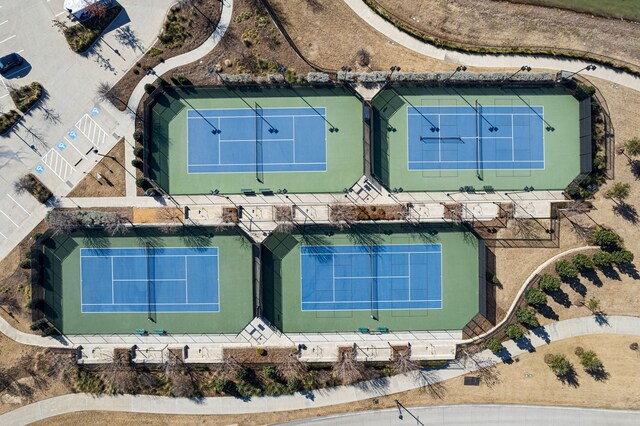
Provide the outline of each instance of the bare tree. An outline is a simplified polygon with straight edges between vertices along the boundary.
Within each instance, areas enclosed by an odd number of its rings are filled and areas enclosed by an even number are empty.
[[[112,236],[125,233],[127,229],[127,224],[129,221],[125,216],[116,212],[112,212],[104,216],[104,228],[107,233]]]
[[[565,208],[559,209],[565,217],[569,218],[574,216],[579,215],[585,214],[591,211],[591,207],[590,204],[582,200],[574,200],[569,202]]]
[[[518,217],[514,217],[510,222],[512,225],[513,232],[520,237],[529,239],[538,237],[538,231],[541,229],[539,224],[534,219]]]
[[[295,224],[293,218],[293,208],[290,206],[274,206],[274,220],[277,224],[276,230],[279,232],[286,233],[290,232],[295,228]]]
[[[29,175],[25,175],[14,182],[14,190],[17,194],[21,194],[26,192],[30,193],[34,192],[36,188],[36,184],[35,180],[30,177]]]
[[[463,221],[463,205],[460,203],[456,203],[452,204],[444,204],[444,213],[443,215],[444,219],[448,219],[456,224],[461,224]]]
[[[367,372],[365,364],[356,360],[356,346],[354,343],[354,346],[345,350],[339,350],[338,360],[332,365],[332,371],[335,377],[343,384],[350,384],[367,379]]]
[[[370,52],[366,49],[365,48],[361,48],[357,50],[356,55],[356,60],[358,64],[359,65],[364,67],[365,66],[369,66],[371,62],[371,56]]]
[[[230,356],[224,357],[223,363],[219,366],[217,371],[220,376],[229,379],[235,378],[237,372],[242,366],[236,361],[234,357]]]
[[[96,2],[88,4],[85,10],[92,16],[100,18],[105,16],[108,10],[107,6],[100,1],[96,1]]]
[[[465,363],[467,362],[471,365],[471,369],[478,375],[482,383],[486,384],[488,387],[492,387],[500,382],[500,374],[497,370],[497,366],[493,360],[489,358],[485,358],[481,356],[475,351],[468,352],[464,351],[466,355],[465,359]]]
[[[333,204],[329,206],[329,219],[332,224],[341,230],[349,228],[353,226],[357,218],[357,212],[354,206],[346,204]]]
[[[45,349],[37,354],[35,358],[35,363],[37,371],[43,371],[48,376],[60,380],[65,383],[69,383],[69,380],[77,368],[76,354],[70,351],[61,353],[54,352],[50,349]]]
[[[296,353],[290,353],[283,357],[282,363],[279,365],[278,369],[285,378],[301,378],[307,370],[306,365],[301,361]]]
[[[52,210],[47,213],[46,220],[54,235],[75,230],[83,226],[82,218],[74,212],[70,212],[62,210]]]
[[[398,374],[406,374],[413,373],[421,369],[420,365],[411,359],[411,346],[408,346],[404,349],[396,348],[392,348],[394,357],[392,363],[392,367],[394,372]]]
[[[162,369],[166,377],[170,380],[171,394],[176,397],[192,397],[196,391],[196,385],[190,373],[190,370],[179,357],[170,351],[168,351],[166,360],[162,367]]]
[[[111,363],[105,365],[103,371],[103,377],[106,383],[117,393],[131,393],[135,391],[136,387],[136,373],[130,359],[128,350],[115,350]]]
[[[108,101],[114,103],[118,98],[112,89],[114,88],[110,83],[106,82],[100,82],[96,90],[96,94],[101,101]]]
[[[52,26],[56,28],[60,33],[64,33],[64,32],[68,27],[69,26],[65,22],[55,19],[52,22]]]

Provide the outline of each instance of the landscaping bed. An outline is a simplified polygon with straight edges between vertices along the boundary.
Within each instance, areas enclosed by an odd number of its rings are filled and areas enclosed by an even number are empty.
[[[25,191],[28,192],[36,198],[39,202],[43,204],[47,202],[54,194],[33,174],[28,174],[19,179],[15,185],[16,192],[20,193]]]
[[[82,53],[89,49],[120,13],[122,9],[121,5],[116,5],[107,9],[103,16],[94,16],[80,23],[61,29],[71,49],[77,53]]]
[[[407,206],[403,205],[375,205],[359,206],[347,204],[334,204],[330,206],[329,218],[331,222],[338,222],[387,220],[405,220],[407,213]]]
[[[42,96],[44,92],[44,88],[39,82],[34,82],[28,85],[23,86],[15,90],[10,90],[10,95],[17,108],[24,113],[28,111]]]
[[[68,195],[68,197],[120,197],[126,195],[126,190],[125,181],[126,177],[125,162],[125,141],[123,137],[102,159],[74,188]],[[97,174],[99,174],[103,177],[98,181]]]
[[[221,2],[217,0],[199,0],[192,5],[174,6],[170,9],[157,42],[147,52],[112,88],[112,93],[117,100],[114,105],[120,110],[124,111],[129,98],[134,89],[146,74],[146,71],[154,67],[169,58],[194,50],[210,37],[213,32],[217,27],[221,13]]]
[[[0,135],[4,135],[23,117],[15,110],[11,110],[6,113],[0,114]]]

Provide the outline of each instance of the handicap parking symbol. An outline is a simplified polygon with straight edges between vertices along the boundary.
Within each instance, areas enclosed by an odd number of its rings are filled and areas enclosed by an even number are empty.
[[[35,169],[38,174],[42,174],[44,171],[44,167],[40,164],[38,164]]]
[[[68,132],[68,136],[72,139],[74,139],[78,136],[77,131],[76,133],[73,129],[72,131]]]
[[[91,110],[91,112],[92,116],[96,116],[99,115],[100,111],[99,108],[95,107]]]
[[[65,150],[67,146],[66,145],[64,142],[60,141],[57,145],[57,147],[60,151],[64,151]]]

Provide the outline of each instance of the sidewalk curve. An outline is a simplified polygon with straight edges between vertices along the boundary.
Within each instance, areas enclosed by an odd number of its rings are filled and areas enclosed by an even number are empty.
[[[366,382],[356,385],[339,387],[276,397],[259,397],[244,399],[229,397],[213,397],[198,399],[176,398],[141,395],[106,395],[72,394],[56,397],[34,403],[17,409],[0,416],[0,424],[23,425],[57,415],[81,411],[108,411],[165,414],[238,414],[272,412],[321,407],[350,402],[411,390],[422,386],[410,375],[398,375],[381,380]],[[640,336],[640,317],[615,316],[600,318],[589,316],[562,321],[532,330],[527,336],[525,345],[510,341],[503,343],[510,356],[517,356],[530,350],[552,342],[574,337],[592,334],[619,334]],[[473,363],[456,363],[439,370],[429,370],[429,383],[436,383],[460,376],[473,371],[478,367]],[[486,350],[477,355],[497,364],[503,360]]]
[[[347,5],[362,19],[379,32],[394,42],[423,55],[444,61],[471,66],[485,68],[520,68],[524,63],[536,69],[546,69],[563,70],[575,72],[592,63],[587,61],[531,55],[503,54],[475,54],[440,48],[421,41],[402,31],[372,10],[361,0],[343,0]],[[596,71],[590,71],[588,75],[596,77],[640,91],[640,78],[603,65],[598,65]]]

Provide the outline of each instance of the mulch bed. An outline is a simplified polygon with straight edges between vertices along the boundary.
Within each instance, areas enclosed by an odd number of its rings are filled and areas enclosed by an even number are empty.
[[[163,62],[167,59],[193,50],[202,44],[206,39],[210,37],[219,22],[221,11],[221,0],[201,0],[194,5],[181,8],[175,5],[168,14],[172,16],[171,20],[166,19],[163,28],[173,28],[177,25],[182,25],[186,30],[187,37],[180,43],[166,41],[168,45],[159,40],[152,47],[114,86],[111,92],[119,100],[114,103],[119,110],[124,111],[129,98],[137,85],[146,74],[146,71]]]
[[[282,363],[284,359],[292,353],[293,348],[264,348],[266,352],[263,356],[257,353],[257,348],[252,347],[250,348],[227,348],[223,349],[223,358],[227,358],[231,357],[240,364],[247,364],[251,365],[256,364],[277,364]]]
[[[69,194],[68,197],[117,197],[126,196],[125,146],[125,141],[123,137],[108,153],[75,187]],[[97,177],[98,172],[103,178],[98,181]]]

